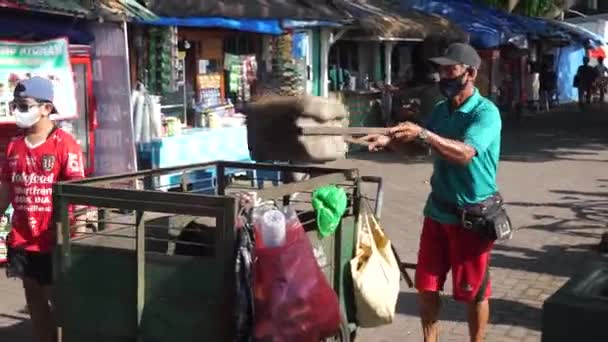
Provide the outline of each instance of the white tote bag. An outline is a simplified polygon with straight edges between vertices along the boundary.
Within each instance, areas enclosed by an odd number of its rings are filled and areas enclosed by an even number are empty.
[[[400,269],[392,250],[390,241],[380,227],[374,216],[367,210],[363,210],[358,223],[357,248],[355,257],[350,263],[353,280],[358,325],[364,328],[370,328],[392,323],[395,315],[396,305],[400,290]]]

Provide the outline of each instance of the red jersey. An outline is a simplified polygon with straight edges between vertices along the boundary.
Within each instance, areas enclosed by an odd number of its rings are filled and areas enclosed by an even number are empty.
[[[9,246],[36,252],[50,252],[54,245],[55,239],[52,214],[53,210],[52,197],[52,187],[55,182],[79,179],[84,178],[84,169],[82,153],[80,147],[71,135],[60,129],[55,129],[43,143],[33,146],[27,142],[24,136],[16,137],[9,143],[4,164],[1,171],[1,182],[10,184],[10,196],[14,212],[12,218],[12,229],[8,237]]]

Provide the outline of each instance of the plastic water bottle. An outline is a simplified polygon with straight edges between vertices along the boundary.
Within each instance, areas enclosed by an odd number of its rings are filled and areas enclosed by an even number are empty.
[[[282,246],[285,242],[286,236],[286,219],[284,214],[278,210],[272,208],[272,210],[265,211],[261,218],[261,233],[263,242],[265,247],[269,248]]]

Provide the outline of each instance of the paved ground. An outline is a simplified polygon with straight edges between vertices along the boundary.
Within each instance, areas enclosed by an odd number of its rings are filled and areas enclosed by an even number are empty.
[[[494,298],[491,302],[492,314],[488,341],[539,341],[541,309],[543,301],[557,290],[583,263],[600,257],[594,250],[602,231],[606,230],[608,221],[608,133],[608,116],[599,114],[581,114],[574,111],[559,112],[527,117],[520,126],[509,125],[504,132],[503,152],[499,175],[499,182],[514,223],[519,229],[514,240],[496,247],[491,263]],[[424,200],[429,189],[428,181],[431,171],[429,163],[406,161],[387,156],[377,156],[374,161],[362,160],[354,163],[369,174],[382,175],[388,182],[382,221],[404,259],[415,263],[422,218],[421,213]],[[422,341],[417,314],[415,292],[403,286],[398,306],[398,316],[394,324],[384,328],[361,332],[360,338],[363,342]],[[451,287],[448,282],[442,319],[442,341],[466,341],[468,335],[464,308],[450,299]]]
[[[492,267],[494,294],[491,323],[487,341],[540,341],[541,303],[553,293],[584,263],[599,257],[594,248],[608,221],[608,142],[608,115],[580,113],[572,111],[561,111],[526,118],[520,126],[509,125],[505,130],[503,160],[500,167],[500,184],[515,225],[520,228],[513,241],[498,246],[493,254]],[[364,155],[339,164],[359,167],[366,174],[383,176],[387,183],[383,219],[383,223],[405,261],[415,262],[423,202],[429,190],[428,180],[432,171],[428,162],[408,160],[391,155]],[[398,315],[395,323],[385,328],[361,331],[359,341],[366,342],[421,341],[414,291],[403,287],[398,306]],[[24,304],[19,284],[0,275],[0,341],[29,341],[28,329],[29,324],[21,310]],[[449,282],[442,317],[442,341],[467,341],[466,319],[463,308],[449,299]]]

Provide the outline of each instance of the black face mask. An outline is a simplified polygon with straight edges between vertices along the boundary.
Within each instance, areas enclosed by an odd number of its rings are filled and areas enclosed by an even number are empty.
[[[461,75],[457,77],[450,79],[441,79],[439,83],[439,89],[443,96],[449,99],[453,98],[461,92],[464,88],[466,84],[463,82],[466,72]]]

